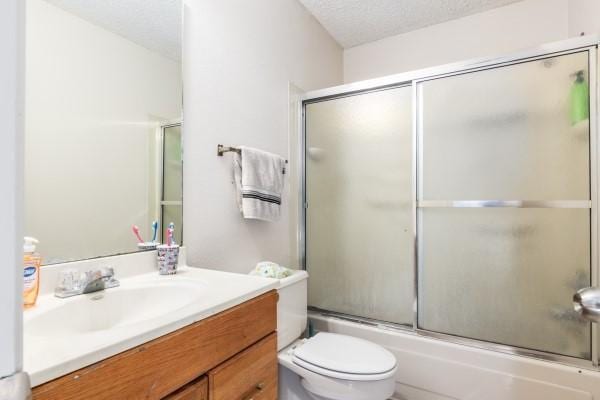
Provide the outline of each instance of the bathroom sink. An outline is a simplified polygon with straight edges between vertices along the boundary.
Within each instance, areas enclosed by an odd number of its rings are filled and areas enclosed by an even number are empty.
[[[123,266],[115,268],[115,273],[120,282],[120,286],[92,293],[65,298],[58,298],[53,294],[54,287],[50,282],[56,281],[58,274],[46,276],[46,286],[41,286],[37,304],[24,312],[24,369],[29,372],[33,387],[160,337],[240,304],[277,287],[279,281],[254,276],[181,266],[175,275],[159,275],[152,263],[148,265],[140,274],[141,266],[135,265],[139,269],[131,273]]]
[[[170,282],[166,283],[139,284],[134,286],[120,287],[65,299],[58,299],[54,307],[42,311],[25,321],[25,333],[34,336],[41,335],[45,336],[82,334],[106,330],[141,323],[167,314],[187,306],[201,299],[202,295],[202,287],[197,283],[191,284],[184,282]]]

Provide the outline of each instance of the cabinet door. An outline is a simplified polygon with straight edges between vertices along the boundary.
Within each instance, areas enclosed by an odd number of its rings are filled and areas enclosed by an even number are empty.
[[[175,392],[165,397],[163,400],[208,400],[208,378],[204,376],[186,385]]]
[[[278,386],[277,337],[275,332],[260,341],[209,372],[209,400],[277,400]]]

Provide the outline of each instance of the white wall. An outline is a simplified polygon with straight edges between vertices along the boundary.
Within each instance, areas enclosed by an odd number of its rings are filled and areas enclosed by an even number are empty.
[[[589,34],[600,34],[600,1],[596,0],[569,0],[569,11],[568,15],[569,19],[569,36],[577,36],[582,33]]]
[[[578,35],[583,31],[587,34],[600,33],[600,0],[525,0],[488,11],[387,38],[348,49],[344,53],[344,79],[346,83],[480,57],[499,55]]]
[[[156,162],[156,133],[159,122],[181,118],[181,67],[179,63],[158,54],[42,0],[27,0],[27,7],[26,165],[25,220],[26,233],[41,240],[39,250],[47,263],[134,251],[138,248],[130,227],[138,224],[147,238],[150,223],[156,216],[157,167]]]
[[[7,0],[0,4],[0,53],[2,57],[0,64],[0,119],[3,123],[0,129],[0,180],[2,187],[0,198],[0,208],[3,214],[0,235],[0,253],[2,257],[0,268],[0,378],[10,375],[22,369],[22,287],[23,283],[22,266],[22,232],[21,227],[22,205],[22,180],[23,94],[23,39],[24,13],[22,0]]]
[[[291,264],[290,235],[290,220],[288,216],[289,190],[284,197],[284,208],[281,221],[270,223],[242,219],[236,205],[231,176],[232,156],[216,157],[216,144],[252,146],[279,154],[295,162],[289,152],[288,123],[290,82],[306,91],[342,83],[342,50],[314,18],[295,0],[233,0],[227,1],[189,0],[184,3],[184,43],[183,56],[184,82],[184,234],[190,265],[247,273],[259,261],[266,259],[287,265]],[[288,173],[287,179],[296,179]]]

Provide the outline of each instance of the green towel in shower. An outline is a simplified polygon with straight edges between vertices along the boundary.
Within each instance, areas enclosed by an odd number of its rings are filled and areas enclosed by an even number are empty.
[[[578,72],[576,81],[573,83],[570,94],[570,114],[571,124],[574,125],[589,118],[589,92],[588,83],[584,80],[583,72]]]

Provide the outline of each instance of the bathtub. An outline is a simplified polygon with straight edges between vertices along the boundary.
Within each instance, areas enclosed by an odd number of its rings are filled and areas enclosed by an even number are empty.
[[[396,377],[396,389],[393,400],[447,400],[451,399],[474,400],[600,400],[600,372],[526,357],[513,355],[452,343],[434,338],[424,337],[413,332],[394,329],[380,328],[309,311],[309,319],[315,331],[325,331],[350,335],[366,339],[382,345],[393,353],[397,358],[399,367]]]

